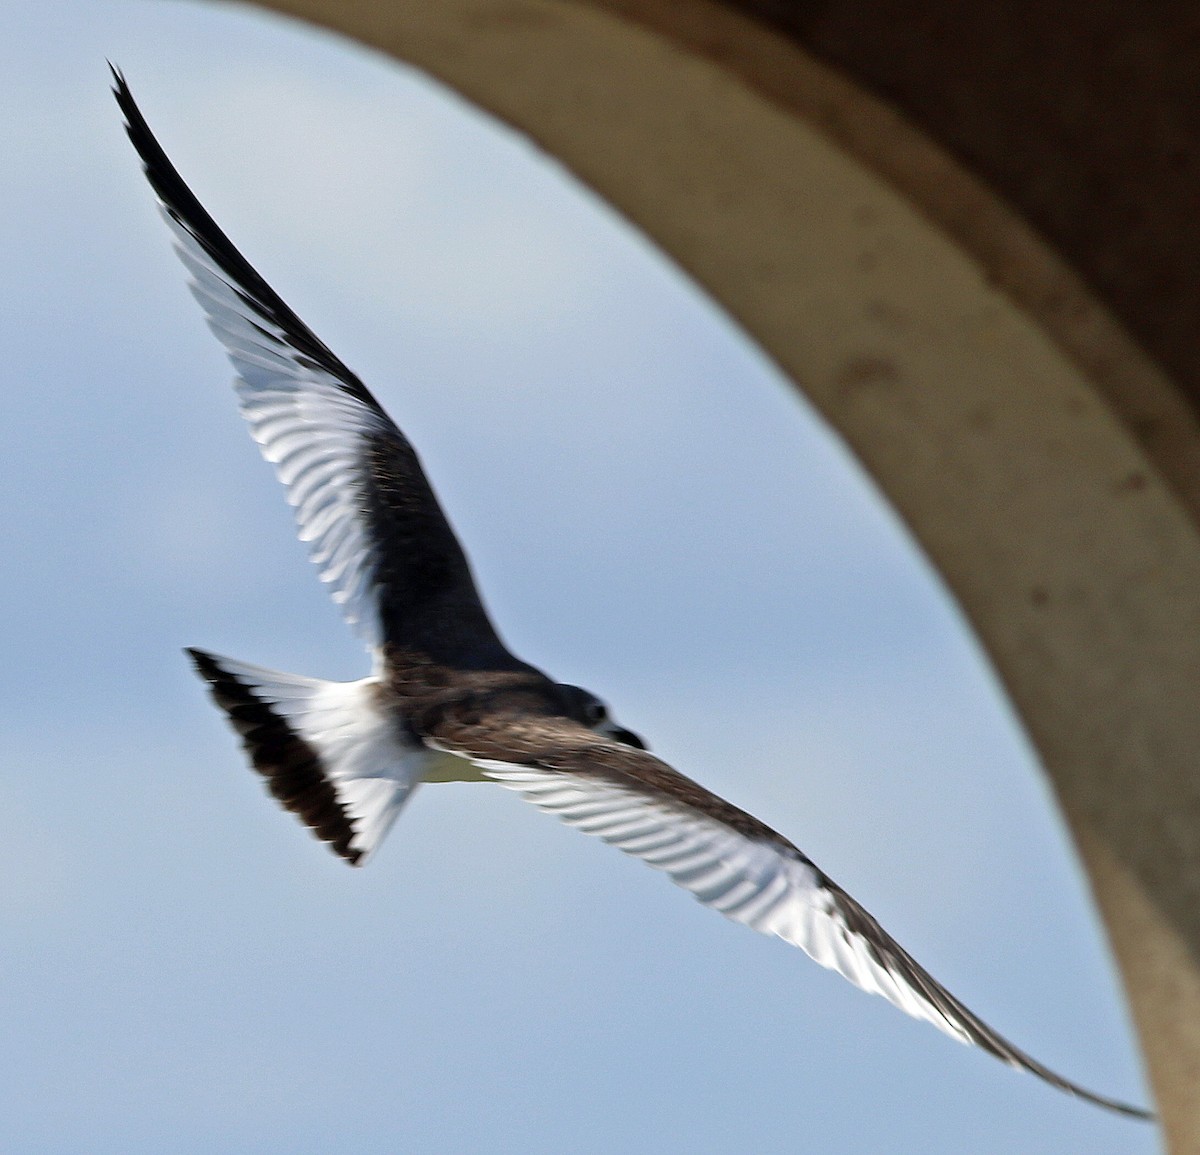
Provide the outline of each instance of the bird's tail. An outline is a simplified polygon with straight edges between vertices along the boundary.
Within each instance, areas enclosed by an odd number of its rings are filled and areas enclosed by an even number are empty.
[[[346,861],[361,866],[380,843],[420,779],[424,752],[405,744],[396,723],[382,703],[380,682],[374,677],[348,683],[317,680],[242,663],[191,648],[188,653],[215,700],[240,735],[253,766],[262,774],[271,793]]]

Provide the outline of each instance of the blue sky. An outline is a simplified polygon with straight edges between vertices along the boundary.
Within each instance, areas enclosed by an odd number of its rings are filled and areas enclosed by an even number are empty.
[[[527,660],[601,694],[663,757],[793,838],[979,1014],[1052,1067],[1100,1091],[1145,1099],[1124,1013],[1095,917],[1038,767],[954,607],[858,467],[741,334],[631,230],[526,143],[415,74],[332,38],[231,6],[89,1],[1,8],[0,227],[0,337],[5,353],[0,586],[7,600],[0,762],[0,1147],[16,1152],[800,1152],[1151,1152],[1155,1133],[1059,1095],[867,997],[790,949],[714,917],[655,873],[489,787],[435,786],[420,792],[369,869],[348,870],[269,801],[178,651],[187,644],[318,677],[360,677],[366,661],[307,564],[280,490],[241,426],[223,357],[194,306],[108,92],[106,56],[122,66],[150,122],[200,198],[291,305],[368,383],[420,450],[507,641]]]

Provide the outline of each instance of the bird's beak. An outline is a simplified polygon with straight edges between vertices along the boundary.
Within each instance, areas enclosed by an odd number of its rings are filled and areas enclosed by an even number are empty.
[[[619,727],[615,727],[610,731],[610,735],[618,741],[622,743],[640,750],[647,750],[646,745],[640,736],[629,730]]]

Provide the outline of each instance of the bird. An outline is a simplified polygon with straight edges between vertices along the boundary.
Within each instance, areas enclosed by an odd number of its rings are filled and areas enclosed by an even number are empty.
[[[333,682],[277,671],[195,649],[186,651],[270,793],[347,863],[360,867],[371,858],[420,783],[455,781],[496,782],[572,826],[646,862],[726,918],[798,947],[818,963],[916,1018],[1069,1094],[1125,1116],[1153,1119],[1149,1111],[1088,1090],[1049,1069],[995,1031],[929,974],[864,908],[783,835],[655,757],[641,737],[617,723],[600,697],[580,687],[556,681],[508,651],[484,607],[467,558],[409,442],[360,379],[322,342],[240,253],[187,186],[150,129],[119,69],[111,65],[114,96],[206,319],[233,365],[240,409],[262,454],[274,467],[323,582],[372,655],[372,673],[354,682]]]

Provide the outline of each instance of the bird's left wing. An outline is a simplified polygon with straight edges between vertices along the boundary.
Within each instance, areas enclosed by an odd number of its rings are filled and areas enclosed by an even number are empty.
[[[857,901],[840,888],[795,846],[762,822],[698,785],[652,755],[605,738],[564,719],[526,719],[505,726],[497,719],[457,721],[448,713],[429,740],[440,747],[474,760],[484,773],[561,820],[659,869],[705,904],[730,919],[799,947],[818,963],[961,1042],[978,1046],[1010,1065],[1032,1072],[1061,1090],[1122,1113],[1142,1117],[1147,1112],[1088,1091],[1046,1068],[993,1030],[922,968]]]
[[[177,252],[191,275],[193,292],[237,372],[235,387],[252,434],[286,488],[302,538],[346,618],[372,646],[390,643],[426,651],[485,651],[495,661],[516,663],[503,649],[480,601],[465,555],[428,482],[414,449],[356,375],[321,341],[245,259],[189,189],[150,130],[121,74],[114,69],[115,93],[133,143],[175,238]]]

